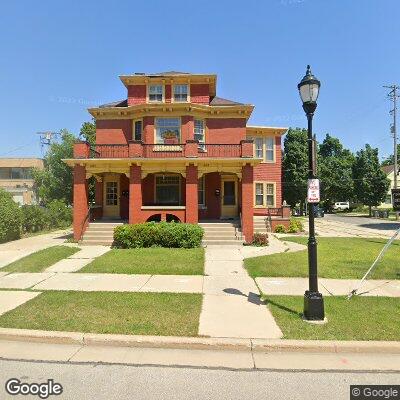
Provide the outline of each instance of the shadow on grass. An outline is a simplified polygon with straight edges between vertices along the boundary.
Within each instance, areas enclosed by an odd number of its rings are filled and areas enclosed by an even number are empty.
[[[292,309],[285,306],[281,304],[275,302],[267,298],[265,300],[268,306],[268,304],[270,304],[282,310],[295,315],[299,317],[300,318],[302,318],[303,313]]]

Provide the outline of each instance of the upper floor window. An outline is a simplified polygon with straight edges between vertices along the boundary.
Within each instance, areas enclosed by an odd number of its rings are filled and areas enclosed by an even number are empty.
[[[156,144],[176,144],[180,143],[181,135],[181,122],[180,118],[155,118]]]
[[[199,143],[199,149],[205,151],[205,127],[204,120],[196,120],[198,119],[194,120],[194,139],[198,141]]]
[[[134,121],[134,140],[141,141],[142,139],[142,120],[138,120]]]
[[[265,162],[274,162],[275,160],[275,144],[274,137],[255,137],[254,139],[253,137],[254,143],[254,154],[256,158],[261,158]]]
[[[186,84],[178,84],[180,85],[175,85],[173,86],[173,90],[174,102],[187,102],[188,100],[188,85]]]
[[[148,86],[148,96],[149,102],[162,102],[163,100],[163,85],[159,84],[152,84]]]
[[[32,168],[22,167],[7,167],[3,168],[0,168],[0,179],[32,179]]]

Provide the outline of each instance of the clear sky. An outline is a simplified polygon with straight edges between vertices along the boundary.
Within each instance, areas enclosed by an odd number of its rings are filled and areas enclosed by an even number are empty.
[[[169,70],[218,74],[218,96],[256,105],[250,123],[275,126],[307,126],[298,95],[297,84],[304,74],[308,62],[322,84],[314,126],[319,140],[327,133],[339,137],[352,151],[361,148],[367,142],[379,148],[381,157],[391,152],[389,104],[382,85],[395,83],[400,84],[400,22],[400,0],[287,0],[141,1],[84,1],[2,1],[0,17],[0,106],[1,112],[0,141],[0,157],[41,156],[37,131],[67,129],[78,134],[81,123],[91,119],[86,108],[126,97],[126,90],[117,75],[137,72],[155,72]]]

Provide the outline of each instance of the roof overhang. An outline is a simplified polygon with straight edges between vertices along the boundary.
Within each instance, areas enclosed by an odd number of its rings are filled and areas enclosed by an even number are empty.
[[[290,128],[284,127],[280,127],[260,126],[247,126],[246,129],[246,134],[250,136],[255,135],[271,136],[272,135],[284,135],[287,131]]]
[[[150,83],[171,84],[181,84],[185,83],[190,84],[208,84],[209,88],[210,96],[212,97],[216,95],[216,90],[217,74],[192,74],[160,75],[156,74],[152,75],[150,74],[148,75],[120,75],[119,77],[126,87],[133,85],[146,85]]]
[[[100,120],[105,119],[122,119],[139,118],[147,116],[172,116],[192,115],[201,118],[249,118],[254,108],[252,104],[225,106],[215,106],[193,103],[169,103],[171,104],[162,103],[154,104],[145,103],[122,107],[110,107],[92,108],[88,109],[89,113],[96,119]]]

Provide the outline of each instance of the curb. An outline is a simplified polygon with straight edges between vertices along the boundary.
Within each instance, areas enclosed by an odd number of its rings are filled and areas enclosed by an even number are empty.
[[[306,340],[264,339],[219,338],[197,337],[148,336],[128,335],[104,334],[70,332],[48,331],[20,329],[0,328],[0,340],[19,341],[58,344],[71,344],[87,346],[134,347],[197,350],[219,350],[265,352],[344,353],[373,353],[400,354],[400,341],[342,341]]]

